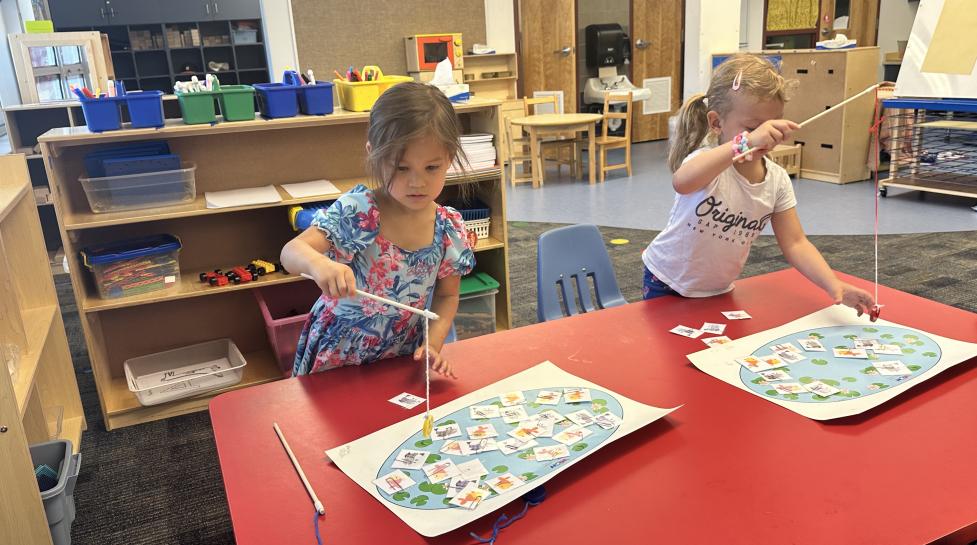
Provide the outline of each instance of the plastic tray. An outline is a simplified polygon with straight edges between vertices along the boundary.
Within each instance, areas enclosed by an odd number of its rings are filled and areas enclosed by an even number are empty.
[[[196,198],[195,183],[195,163],[184,163],[180,169],[119,176],[92,178],[80,177],[79,180],[84,190],[92,211],[98,213],[151,208],[190,202]]]
[[[231,339],[219,339],[198,344],[130,359],[124,362],[124,370],[129,390],[134,393],[140,403],[146,407],[196,395],[208,391],[226,387],[239,383],[243,376],[243,369],[247,362]]]

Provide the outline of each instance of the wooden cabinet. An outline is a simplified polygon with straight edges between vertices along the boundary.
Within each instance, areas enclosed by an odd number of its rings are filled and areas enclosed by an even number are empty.
[[[24,155],[0,156],[0,346],[17,346],[18,360],[16,376],[8,374],[5,358],[0,358],[0,480],[3,490],[0,499],[0,544],[48,545],[52,541],[27,445],[57,438],[69,439],[77,452],[86,424],[55,288],[48,271],[48,264]]]
[[[261,17],[259,0],[172,0],[162,3],[157,0],[49,0],[50,13],[55,26],[59,29],[111,25],[131,25],[190,22],[206,20],[257,19]]]
[[[75,27],[84,27],[109,24],[108,13],[105,7],[105,0],[48,0],[51,17],[55,25],[62,28]]]
[[[464,55],[464,61],[463,78],[465,83],[469,84],[472,95],[484,98],[503,100],[518,98],[517,89],[518,74],[517,57],[515,53],[497,53],[488,55]]]
[[[221,391],[149,407],[141,406],[126,385],[122,363],[129,358],[223,337],[232,339],[247,359],[243,380],[234,389],[281,379],[275,355],[266,338],[264,323],[251,290],[258,287],[306,281],[297,275],[271,274],[245,284],[211,287],[198,282],[199,272],[242,264],[257,258],[276,260],[283,245],[295,235],[289,224],[287,210],[290,205],[334,199],[338,194],[296,199],[281,190],[281,203],[218,209],[206,209],[204,192],[329,178],[342,192],[364,181],[365,139],[370,114],[339,111],[330,115],[198,125],[169,120],[164,128],[116,131],[93,134],[83,127],[53,129],[39,138],[48,171],[79,312],[86,339],[106,427],[111,429],[206,409],[211,396]],[[93,214],[77,179],[84,174],[84,155],[106,144],[165,139],[181,160],[196,163],[196,200],[190,204],[122,212]],[[95,243],[127,239],[155,233],[172,233],[182,239],[180,258],[181,278],[176,288],[116,299],[101,299],[77,251]],[[495,301],[498,330],[510,328],[505,192],[501,169],[496,168],[461,177],[450,177],[440,200],[457,197],[463,184],[471,184],[474,194],[491,209],[490,233],[476,245],[477,270],[488,273],[501,284]],[[499,101],[477,98],[455,106],[466,132],[494,133],[497,148],[501,131]]]

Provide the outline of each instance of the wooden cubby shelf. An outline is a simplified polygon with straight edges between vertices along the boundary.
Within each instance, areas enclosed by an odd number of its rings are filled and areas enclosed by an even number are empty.
[[[226,391],[282,378],[252,290],[303,281],[300,276],[273,273],[243,284],[215,287],[199,282],[199,273],[217,268],[226,269],[259,258],[277,261],[282,246],[295,235],[288,220],[288,206],[332,200],[365,180],[365,139],[370,113],[337,111],[330,115],[198,125],[170,121],[161,129],[130,129],[95,134],[82,127],[53,128],[39,138],[84,332],[106,427],[112,429],[205,409],[217,390],[155,406],[142,406],[127,387],[123,364],[130,358],[215,339],[231,338],[247,360],[243,380]],[[129,211],[93,214],[78,178],[85,174],[84,155],[105,145],[147,140],[165,140],[182,161],[195,164],[196,199],[188,204]],[[113,299],[101,299],[92,276],[80,259],[79,251],[87,246],[167,232],[181,238],[180,278],[176,285],[164,290]],[[498,330],[510,328],[510,317],[504,184],[499,167],[448,178],[442,199],[460,196],[462,184],[492,211],[489,235],[480,239],[475,248],[478,271],[486,272],[501,283],[495,301]],[[205,192],[277,185],[281,202],[220,209],[206,209]],[[466,132],[493,133],[497,140],[502,130],[498,100],[476,99],[455,106]],[[294,199],[280,185],[319,179],[330,179],[341,193]]]

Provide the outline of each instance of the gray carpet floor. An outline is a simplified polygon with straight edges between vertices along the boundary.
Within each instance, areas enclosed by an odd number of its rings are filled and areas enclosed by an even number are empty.
[[[98,400],[76,308],[66,277],[59,277],[58,291],[89,427],[82,440],[83,463],[74,495],[78,514],[72,529],[74,545],[220,545],[234,542],[209,415],[204,412],[106,432],[101,419]],[[881,284],[977,313],[977,232],[887,235],[880,241]],[[536,240],[541,233],[558,225],[537,223],[510,223],[510,284],[515,326],[535,323]],[[639,254],[656,233],[652,231],[602,227],[604,239],[628,239],[628,245],[607,245],[623,295],[630,301],[640,300],[642,266]],[[872,237],[827,235],[810,237],[835,269],[867,279],[873,276]],[[764,236],[754,244],[744,277],[787,268],[773,237]]]

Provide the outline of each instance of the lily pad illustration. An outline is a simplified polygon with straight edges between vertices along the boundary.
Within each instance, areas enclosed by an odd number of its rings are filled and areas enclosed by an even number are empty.
[[[765,391],[765,394],[776,397],[778,394],[778,393],[776,390],[772,389]]]
[[[509,469],[508,466],[503,465],[499,465],[492,468],[492,471],[496,473],[502,474],[508,472]]]
[[[587,443],[582,442],[578,442],[571,447],[571,451],[578,452],[582,451],[588,447]]]
[[[402,501],[410,497],[410,493],[408,491],[402,490],[397,492],[392,495],[392,498],[397,501]]]
[[[439,454],[430,454],[427,458],[425,462],[425,464],[430,464],[439,461],[443,457]]]
[[[416,442],[415,442],[414,446],[418,448],[425,448],[433,444],[433,441],[430,439],[423,439]]]
[[[417,506],[422,506],[427,504],[429,498],[425,495],[417,496],[410,500],[410,503]]]
[[[843,377],[842,380],[846,382],[855,382],[858,380],[854,377]]]
[[[863,331],[871,333],[874,333],[878,332],[878,328],[866,327],[862,329],[864,330]]]
[[[927,352],[922,353],[922,356],[927,357],[937,357],[937,355],[935,352],[929,351]]]
[[[824,359],[818,358],[814,359],[812,359],[811,362],[812,364],[817,365],[823,366],[828,364],[828,361]]]

